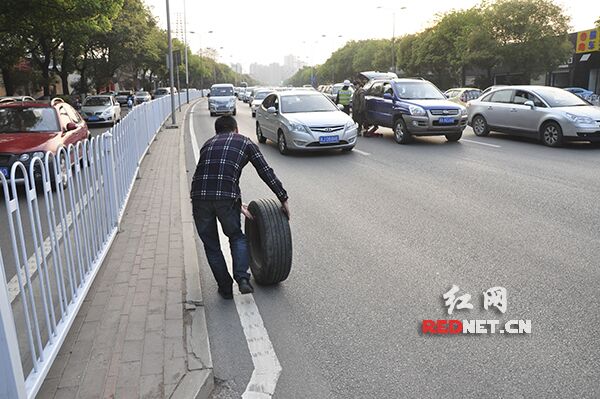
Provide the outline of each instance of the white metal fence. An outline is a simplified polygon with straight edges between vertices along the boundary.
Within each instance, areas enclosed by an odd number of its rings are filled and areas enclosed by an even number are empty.
[[[102,135],[59,150],[57,154],[47,153],[44,159],[35,156],[26,166],[18,162],[11,167],[9,179],[0,173],[6,229],[0,237],[0,398],[32,398],[37,394],[115,237],[142,160],[155,136],[170,114],[170,96],[136,106],[120,123]],[[200,91],[190,90],[190,99],[195,99],[201,95]]]

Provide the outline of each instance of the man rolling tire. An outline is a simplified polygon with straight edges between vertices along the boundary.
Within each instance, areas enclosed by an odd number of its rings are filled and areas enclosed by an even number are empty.
[[[242,204],[239,183],[241,172],[248,162],[252,163],[261,178],[276,195],[281,203],[281,208],[289,217],[288,198],[287,193],[271,168],[266,162],[257,145],[247,137],[239,134],[236,120],[231,116],[221,116],[215,122],[216,135],[207,141],[200,151],[200,156],[192,182],[191,193],[195,225],[203,244],[209,265],[218,285],[218,292],[224,299],[231,299],[233,295],[232,290],[233,280],[228,272],[226,263],[221,250],[217,225],[217,219],[221,224],[223,231],[229,240],[233,264],[233,278],[237,281],[240,292],[244,294],[253,292],[253,288],[249,281],[249,256],[247,239],[241,229],[241,212],[248,218],[253,217]]]

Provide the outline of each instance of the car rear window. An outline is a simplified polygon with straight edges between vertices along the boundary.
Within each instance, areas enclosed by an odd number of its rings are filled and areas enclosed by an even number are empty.
[[[0,133],[40,132],[56,132],[60,130],[55,110],[49,107],[7,108],[0,108]]]

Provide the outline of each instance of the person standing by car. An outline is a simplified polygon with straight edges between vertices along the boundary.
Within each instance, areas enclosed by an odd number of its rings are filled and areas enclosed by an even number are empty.
[[[348,79],[343,82],[344,85],[338,92],[336,96],[336,104],[340,104],[344,106],[343,110],[346,114],[350,115],[350,105],[352,97],[352,92],[350,88],[351,83]]]
[[[221,116],[215,122],[216,135],[207,141],[200,150],[200,158],[193,177],[191,188],[193,215],[197,231],[203,243],[207,259],[218,286],[218,292],[225,299],[233,299],[232,288],[233,281],[229,273],[221,250],[217,225],[217,219],[221,224],[223,231],[229,240],[233,264],[233,276],[237,283],[242,294],[253,293],[253,288],[249,281],[249,253],[247,239],[241,229],[241,212],[249,219],[253,218],[246,206],[242,204],[239,181],[243,168],[250,162],[263,180],[275,194],[282,204],[282,209],[289,219],[288,195],[273,170],[267,163],[257,145],[244,135],[239,134],[236,120],[231,116]]]
[[[354,84],[357,89],[354,92],[352,98],[352,116],[353,120],[357,123],[358,127],[358,135],[360,136],[365,128],[366,131],[366,111],[365,92],[363,82],[360,80],[356,80]]]

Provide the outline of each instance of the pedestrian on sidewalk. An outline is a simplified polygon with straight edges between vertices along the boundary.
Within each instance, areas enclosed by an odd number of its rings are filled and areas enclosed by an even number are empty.
[[[252,163],[262,180],[267,184],[281,202],[283,210],[289,218],[288,198],[287,193],[260,151],[257,145],[244,135],[239,134],[236,120],[231,116],[221,116],[215,122],[216,135],[207,141],[200,150],[200,158],[193,177],[191,192],[194,219],[197,231],[203,243],[207,259],[218,286],[218,292],[225,299],[233,299],[232,288],[233,280],[228,272],[226,263],[221,249],[217,225],[217,218],[221,224],[223,231],[229,240],[233,266],[233,277],[237,282],[241,294],[253,293],[253,288],[249,281],[249,253],[247,239],[241,228],[241,212],[248,218],[253,218],[246,206],[242,204],[239,181],[242,170],[248,162]]]

